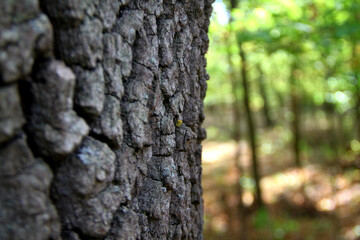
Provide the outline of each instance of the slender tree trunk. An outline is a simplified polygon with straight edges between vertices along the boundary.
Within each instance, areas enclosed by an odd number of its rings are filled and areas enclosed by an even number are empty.
[[[337,135],[337,127],[338,129],[337,122],[337,114],[333,105],[332,107],[329,119],[331,121],[330,132],[331,146],[332,148],[335,152],[335,158],[337,162],[339,159],[339,139]]]
[[[360,141],[360,85],[359,81],[360,81],[357,77],[357,83],[356,94],[356,98],[355,115],[355,120],[357,127],[357,140]]]
[[[239,95],[239,89],[240,83],[239,85],[236,77],[231,59],[230,49],[228,47],[228,61],[232,70],[233,75],[232,82],[232,88],[234,99],[234,120],[235,126],[234,131],[236,130],[234,137],[237,145],[234,160],[235,167],[237,170],[239,178],[236,185],[236,190],[238,197],[237,212],[241,222],[239,240],[247,240],[248,238],[247,221],[248,219],[245,207],[244,207],[242,199],[243,193],[243,189],[239,181],[242,174],[243,170],[239,162],[239,159],[241,155],[240,143],[241,135],[240,120],[241,122],[240,113],[240,106],[241,98]],[[231,0],[231,10],[236,9],[238,2],[238,0]],[[232,32],[231,29],[232,16],[230,19],[230,32]]]
[[[268,99],[266,89],[266,83],[264,75],[262,70],[260,64],[258,64],[257,67],[259,74],[258,82],[259,86],[260,93],[262,97],[264,102],[263,109],[263,114],[265,121],[266,124],[265,124],[268,128],[273,126],[273,122],[271,118],[270,113]]]
[[[354,114],[354,122],[356,126],[357,129],[354,136],[353,137],[359,140],[360,140],[360,78],[359,80],[360,74],[360,59],[358,58],[357,49],[357,41],[353,39],[352,42],[352,52],[351,65],[355,80],[355,92],[356,100]]]
[[[345,141],[344,129],[343,125],[344,115],[342,114],[336,114],[336,134],[337,138],[340,143],[344,143]],[[339,145],[343,148],[346,147],[343,145]]]
[[[247,71],[247,63],[246,56],[242,48],[242,42],[238,41],[239,52],[241,64],[241,75],[243,83],[244,95],[244,104],[247,116],[247,122],[249,134],[250,142],[252,153],[252,164],[253,176],[255,181],[256,187],[256,202],[258,206],[263,206],[262,194],[261,193],[260,178],[258,161],[257,156],[257,150],[256,131],[254,122],[250,105],[250,94]]]
[[[229,75],[229,79],[231,83],[231,91],[233,99],[232,107],[233,125],[233,132],[232,136],[235,141],[239,142],[241,138],[241,130],[240,126],[241,120],[241,115],[240,111],[241,107],[241,99],[239,91],[240,87],[237,77],[235,73],[233,64],[231,59],[232,55],[229,48],[230,46],[229,36],[227,36],[225,40],[227,45],[227,60],[229,68],[228,67]]]
[[[203,106],[207,80],[205,55],[208,45],[207,33],[212,0],[163,1],[131,0],[88,1],[67,0],[27,0],[23,1],[0,1],[0,222],[0,239],[25,239],[34,240],[59,239],[202,239],[203,209],[201,178],[201,141],[207,136],[201,126],[204,117]]]
[[[300,107],[300,103],[299,92],[297,84],[297,78],[296,74],[297,68],[296,61],[292,66],[290,80],[290,88],[291,94],[290,92],[291,100],[291,110],[293,115],[292,124],[293,140],[293,144],[294,162],[296,167],[300,167],[302,166],[300,158]]]
[[[340,143],[339,139],[337,135],[337,113],[335,110],[335,105],[330,103],[326,103],[323,105],[325,111],[327,115],[327,118],[330,122],[329,133],[330,144],[332,149],[334,149],[335,153],[335,158],[337,162],[339,159]],[[325,81],[327,81],[330,77],[334,75],[334,70],[328,66],[326,62],[325,61],[326,70]],[[321,57],[325,59],[325,55]]]
[[[239,92],[240,86],[238,79],[235,73],[234,68],[231,57],[233,56],[230,50],[230,43],[228,35],[226,39],[227,49],[227,57],[229,68],[229,77],[231,82],[232,88],[233,102],[232,106],[233,118],[233,138],[236,144],[235,152],[234,157],[234,166],[237,172],[238,179],[235,187],[238,201],[237,208],[237,215],[241,221],[240,232],[239,240],[247,240],[247,217],[246,210],[243,204],[242,198],[243,194],[243,189],[240,183],[240,179],[243,174],[243,170],[240,163],[241,149],[240,142],[242,134],[241,133],[241,115],[240,111],[241,107],[241,97]],[[230,24],[230,33],[232,33]]]

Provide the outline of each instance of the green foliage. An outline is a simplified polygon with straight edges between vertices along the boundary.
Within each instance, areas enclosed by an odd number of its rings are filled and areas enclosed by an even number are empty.
[[[269,224],[271,224],[270,217],[269,219],[269,214],[266,208],[261,208],[257,210],[254,219],[254,226],[257,228],[264,228],[269,227]]]
[[[210,48],[207,56],[208,62],[208,69],[211,79],[208,83],[208,92],[205,101],[206,105],[231,104],[235,101],[234,92],[241,98],[243,93],[241,87],[234,88],[231,82],[231,78],[241,80],[240,73],[241,66],[239,55],[238,43],[241,42],[247,58],[247,71],[250,77],[250,89],[252,98],[250,104],[253,111],[258,112],[264,107],[264,100],[259,91],[258,79],[260,75],[257,65],[261,67],[267,86],[267,102],[274,113],[285,111],[283,107],[289,107],[289,98],[291,87],[301,101],[302,111],[313,111],[313,109],[323,109],[326,113],[333,107],[337,114],[347,116],[355,111],[360,97],[360,82],[358,78],[360,74],[360,2],[353,0],[275,0],[237,1],[237,8],[232,9],[230,18],[230,1],[217,0],[215,4],[215,13],[210,28]],[[344,131],[352,132],[352,138],[356,137],[354,130],[345,127],[357,125],[355,117],[351,117],[352,123],[344,123]],[[292,73],[295,80],[295,86],[288,82]],[[279,118],[287,114],[280,114]]]
[[[256,229],[263,229],[265,228],[270,229],[273,231],[274,239],[284,239],[284,237],[287,233],[294,232],[299,230],[300,226],[298,221],[293,219],[273,216],[270,215],[268,210],[265,208],[261,208],[256,211],[256,212],[253,219],[253,223]]]

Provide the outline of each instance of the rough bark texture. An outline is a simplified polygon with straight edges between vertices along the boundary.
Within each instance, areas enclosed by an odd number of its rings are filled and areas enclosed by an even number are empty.
[[[205,130],[200,127],[204,118],[203,104],[208,76],[205,70],[206,61],[204,55],[208,46],[207,32],[212,0],[87,0],[2,0],[0,4],[0,229],[0,239],[180,239],[202,239],[201,140],[205,139]]]

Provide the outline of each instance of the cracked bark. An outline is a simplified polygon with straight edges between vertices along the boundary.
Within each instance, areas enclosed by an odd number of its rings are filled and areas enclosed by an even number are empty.
[[[204,56],[208,47],[207,33],[212,0],[162,0],[158,1],[136,0],[65,0],[30,0],[20,1],[0,1],[0,235],[1,239],[202,239],[201,141],[207,136],[201,125],[204,118],[203,104],[208,76],[205,70],[206,62]]]

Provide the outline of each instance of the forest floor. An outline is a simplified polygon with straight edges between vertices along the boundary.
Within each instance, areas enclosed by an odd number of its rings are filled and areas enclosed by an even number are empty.
[[[292,154],[287,144],[270,132],[264,137],[259,145],[261,184],[263,197],[266,207],[259,209],[252,206],[253,202],[254,182],[251,176],[251,156],[248,145],[245,141],[240,142],[240,163],[243,169],[243,175],[239,177],[234,166],[234,157],[237,143],[231,141],[219,142],[205,141],[203,145],[203,179],[205,219],[204,226],[204,240],[227,239],[240,239],[241,222],[236,210],[239,197],[236,193],[236,186],[239,182],[243,189],[242,202],[248,209],[246,216],[246,225],[248,240],[269,240],[274,239],[303,240],[356,240],[360,239],[360,168],[349,163],[360,160],[360,155],[355,153],[351,155],[341,154],[347,158],[342,159],[325,161],[324,159],[318,159],[320,155],[314,151],[310,154],[302,153],[303,167],[302,169],[292,167]]]

